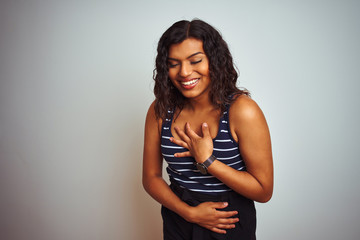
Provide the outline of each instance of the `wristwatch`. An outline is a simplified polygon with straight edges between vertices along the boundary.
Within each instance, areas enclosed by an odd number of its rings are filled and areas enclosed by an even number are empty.
[[[195,162],[194,164],[195,164],[197,168],[200,172],[201,173],[204,175],[205,175],[209,172],[207,170],[210,165],[216,160],[216,157],[213,155],[212,154],[209,158],[202,163]]]

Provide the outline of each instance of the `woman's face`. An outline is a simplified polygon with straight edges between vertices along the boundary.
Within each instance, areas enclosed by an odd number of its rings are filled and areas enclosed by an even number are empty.
[[[209,66],[209,62],[207,57],[203,49],[203,41],[193,38],[189,38],[178,44],[174,44],[170,46],[169,51],[168,65],[169,73],[169,77],[176,88],[182,93],[184,97],[189,98],[196,98],[209,93],[210,87]]]

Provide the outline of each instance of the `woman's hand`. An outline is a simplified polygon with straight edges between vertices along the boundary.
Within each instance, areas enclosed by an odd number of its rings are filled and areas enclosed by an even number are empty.
[[[213,149],[213,143],[207,123],[202,123],[202,132],[203,136],[202,137],[196,134],[191,128],[189,123],[186,123],[185,127],[185,131],[184,131],[177,127],[174,128],[181,139],[180,140],[172,138],[170,138],[170,141],[189,150],[181,153],[177,153],[173,156],[178,157],[186,157],[193,156],[197,162],[202,163],[212,155]]]
[[[220,211],[216,209],[222,209],[227,207],[229,203],[221,202],[204,202],[195,207],[193,207],[191,215],[187,220],[197,224],[214,232],[223,234],[227,233],[225,229],[230,229],[235,228],[235,223],[239,221],[239,219],[233,216],[239,213],[236,211]]]

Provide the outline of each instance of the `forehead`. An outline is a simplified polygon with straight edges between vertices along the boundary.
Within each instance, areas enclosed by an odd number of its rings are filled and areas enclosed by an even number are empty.
[[[195,53],[199,52],[204,53],[203,46],[203,42],[200,40],[193,38],[188,38],[183,41],[183,42],[176,44],[171,45],[169,49],[169,58],[181,59],[185,59]]]

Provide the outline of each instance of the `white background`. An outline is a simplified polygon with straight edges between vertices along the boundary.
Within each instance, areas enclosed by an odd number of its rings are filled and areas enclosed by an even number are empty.
[[[360,184],[360,149],[359,145],[360,101],[359,65],[360,61],[360,1],[217,1],[213,0],[199,1],[43,1],[37,0],[19,1],[2,0],[0,6],[0,240],[71,240],[160,239],[162,230],[159,204],[149,197],[142,188],[141,179],[144,118],[148,107],[154,98],[152,75],[157,42],[163,32],[175,21],[197,17],[208,22],[221,31],[228,44],[240,71],[240,86],[247,87],[266,115],[272,136],[275,173],[275,185],[273,199],[267,204],[257,204],[258,216],[258,239],[328,239],[360,239]]]

